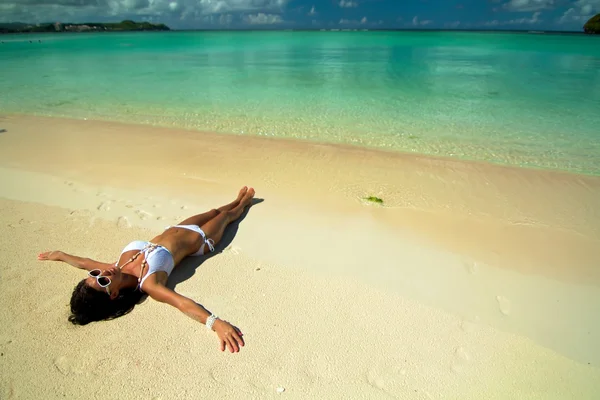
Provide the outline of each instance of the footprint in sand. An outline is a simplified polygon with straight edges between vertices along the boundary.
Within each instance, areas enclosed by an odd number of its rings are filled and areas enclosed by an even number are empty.
[[[68,375],[70,371],[70,366],[69,362],[67,358],[63,356],[61,356],[54,360],[54,364],[57,369],[64,375]]]
[[[461,321],[460,328],[465,332],[469,333],[473,331],[478,323],[479,323],[480,319],[477,315],[472,318],[464,319],[465,320]]]
[[[407,385],[407,380],[410,381],[410,376],[407,375],[407,360],[395,359],[397,360],[389,360],[369,369],[366,374],[366,380],[368,384],[375,388],[380,390],[389,395],[391,395]]]
[[[152,214],[140,209],[141,210],[136,210],[135,212],[141,220],[145,220],[152,216]]]
[[[458,347],[457,349],[456,347],[455,354],[456,358],[460,360],[461,361],[469,361],[471,357],[470,358],[470,354],[462,347]]]
[[[130,367],[128,360],[122,359],[117,360],[105,358],[101,358],[91,362],[90,371],[97,376],[103,376],[107,377],[112,376],[118,376],[127,372]]]
[[[240,247],[234,246],[230,246],[225,250],[235,255],[238,255],[240,253],[241,249]]]
[[[102,202],[97,208],[99,211],[108,211],[111,209],[110,204],[111,206],[111,201],[106,201]]]
[[[385,382],[383,378],[379,376],[378,375],[375,371],[371,370],[367,372],[367,382],[372,386],[383,391],[386,391],[385,386]]]
[[[8,390],[7,390],[5,395],[6,397],[6,399],[14,399],[22,397],[17,394],[19,394],[16,390],[13,383],[11,382],[9,385]],[[0,398],[5,398],[1,396],[0,396]]]
[[[271,392],[274,388],[281,387],[281,382],[278,382],[279,371],[275,369],[267,367],[263,369],[257,370],[250,365],[242,362],[242,364],[237,366],[224,364],[209,371],[209,375],[214,381],[231,387],[235,387],[252,394],[259,392],[266,393]]]
[[[83,372],[74,366],[71,360],[70,360],[65,356],[60,356],[54,360],[54,364],[55,366],[58,370],[60,372],[64,375],[68,375],[73,373],[77,374],[81,374]]]
[[[129,222],[128,218],[124,216],[120,216],[117,220],[117,227],[125,229],[125,228],[129,228],[131,227],[131,223]]]
[[[496,297],[501,313],[508,316],[511,312],[511,304],[510,300],[503,296],[500,295],[496,296]]]
[[[463,373],[464,369],[468,364],[471,358],[470,354],[462,347],[458,347],[455,351],[454,356],[454,360],[451,367],[452,371],[458,374]]]
[[[84,210],[82,209],[80,210],[75,210],[71,212],[70,213],[69,215],[76,218],[91,218],[94,216],[92,211],[88,210]]]
[[[478,265],[475,261],[468,261],[464,263],[466,269],[468,273],[472,274],[476,274],[479,270],[479,266]]]

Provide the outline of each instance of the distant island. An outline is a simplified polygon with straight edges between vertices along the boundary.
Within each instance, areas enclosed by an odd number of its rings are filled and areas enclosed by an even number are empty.
[[[0,23],[0,33],[39,33],[62,32],[93,32],[116,31],[167,31],[171,29],[163,24],[155,24],[148,22],[135,22],[131,20],[125,20],[117,23],[63,23],[59,22],[51,23],[29,24],[23,23]]]
[[[600,14],[598,14],[589,20],[588,20],[584,26],[584,31],[585,33],[594,34],[600,34]]]

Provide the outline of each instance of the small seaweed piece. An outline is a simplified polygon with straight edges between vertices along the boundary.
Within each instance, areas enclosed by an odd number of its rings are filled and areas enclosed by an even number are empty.
[[[370,197],[366,197],[365,200],[376,203],[381,204],[383,204],[383,200],[381,198],[374,196],[368,196]]]

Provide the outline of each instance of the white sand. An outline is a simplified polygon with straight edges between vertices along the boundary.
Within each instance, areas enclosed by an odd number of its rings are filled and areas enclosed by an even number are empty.
[[[0,135],[0,249],[0,353],[0,398],[265,398],[277,396],[296,398],[328,398],[593,399],[600,393],[599,300],[598,178],[430,159],[401,158],[339,147],[210,135],[97,122],[6,116],[0,122],[6,132]],[[243,184],[253,185],[264,202],[252,207],[225,251],[207,260],[187,260],[172,276],[178,290],[242,329],[247,344],[239,354],[220,353],[215,334],[169,306],[148,299],[129,314],[117,320],[76,327],[66,321],[71,290],[86,273],[62,263],[37,262],[37,253],[52,248],[111,262],[127,241],[150,238],[170,223],[228,202]],[[359,198],[372,193],[387,200],[384,207],[363,204]],[[136,147],[136,141],[146,133],[151,140]],[[528,191],[518,189],[527,181]]]

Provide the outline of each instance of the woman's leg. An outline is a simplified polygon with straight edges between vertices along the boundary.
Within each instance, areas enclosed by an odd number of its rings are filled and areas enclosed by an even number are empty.
[[[222,238],[225,228],[232,222],[238,219],[241,215],[246,207],[250,205],[254,196],[255,192],[253,188],[250,188],[240,200],[236,206],[226,211],[220,213],[201,227],[205,234],[207,239],[212,239],[216,245]],[[200,237],[198,248],[194,251],[197,251],[204,244],[204,240]]]
[[[234,208],[239,204],[243,197],[246,193],[248,189],[245,185],[240,191],[237,198],[232,202],[217,209],[212,210],[201,214],[195,215],[184,220],[177,225],[196,225],[201,227],[217,216],[223,212],[229,211]]]

